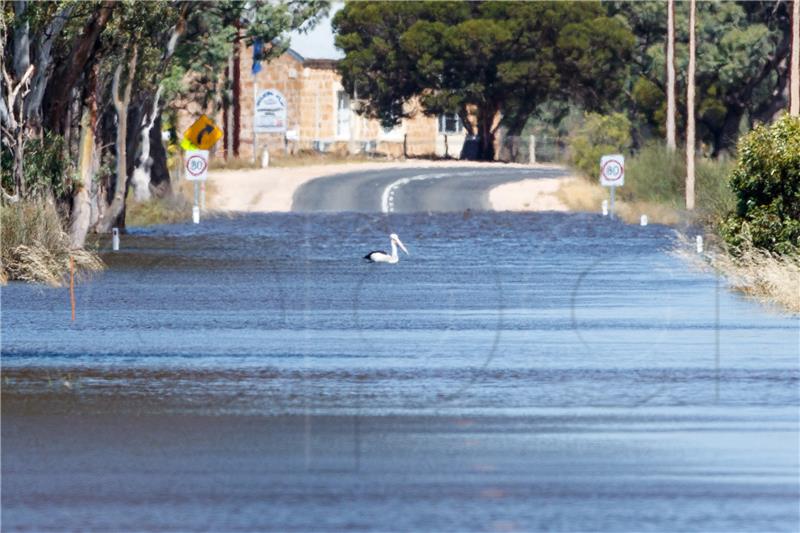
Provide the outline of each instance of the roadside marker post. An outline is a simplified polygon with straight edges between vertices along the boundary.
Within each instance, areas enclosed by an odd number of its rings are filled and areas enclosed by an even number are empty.
[[[615,190],[616,188],[624,185],[624,156],[621,154],[613,154],[611,155],[605,155],[601,157],[600,166],[600,182],[601,186],[605,186],[610,188],[610,216],[614,218]]]
[[[112,250],[115,251],[119,251],[120,245],[120,239],[119,228],[115,227],[113,228],[112,229]]]

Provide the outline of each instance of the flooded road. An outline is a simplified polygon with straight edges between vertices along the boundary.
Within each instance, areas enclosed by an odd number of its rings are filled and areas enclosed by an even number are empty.
[[[3,531],[240,531],[444,530],[453,531],[797,531],[800,524],[798,320],[731,294],[713,273],[697,271],[669,253],[676,246],[672,230],[659,226],[637,227],[590,214],[295,214],[251,215],[134,231],[123,238],[121,253],[104,256],[112,268],[77,287],[76,323],[70,323],[68,291],[12,284],[2,289],[2,419]],[[397,232],[411,253],[395,265],[369,265],[359,259],[368,251],[388,247],[388,233]]]

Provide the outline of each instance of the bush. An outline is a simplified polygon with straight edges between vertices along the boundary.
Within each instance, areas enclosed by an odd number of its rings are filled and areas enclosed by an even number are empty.
[[[627,158],[625,173],[625,184],[620,191],[623,198],[654,202],[667,203],[677,207],[683,205],[683,200],[685,189],[685,159],[683,152],[667,150],[663,142],[656,142],[645,145],[637,154]]]
[[[623,200],[663,204],[674,209],[682,209],[685,204],[685,186],[686,174],[685,155],[682,150],[672,152],[668,151],[662,142],[654,142],[646,145],[638,152],[626,158],[626,170],[625,185],[618,191]],[[733,164],[730,160],[699,158],[696,163],[696,183],[697,217],[714,226],[734,209],[735,199],[728,180]]]
[[[44,198],[51,195],[58,199],[69,197],[72,191],[73,183],[69,176],[69,165],[64,156],[65,144],[63,137],[46,131],[43,138],[34,138],[29,140],[25,146],[23,171],[26,188],[26,197],[31,198],[35,197]],[[0,166],[2,170],[2,186],[8,191],[12,191],[14,187],[13,168],[13,158],[10,151],[3,145]]]
[[[25,201],[0,207],[0,279],[7,279],[46,283],[52,286],[60,286],[64,281],[70,267],[70,257],[72,257],[79,272],[84,271],[100,270],[104,266],[96,254],[83,250],[70,250],[68,236],[62,228],[60,216],[52,202],[43,200]]]
[[[736,198],[730,185],[729,178],[735,166],[734,160],[725,158],[719,159],[699,159],[696,164],[696,201],[698,214],[710,225],[716,227],[734,210],[736,203]]]
[[[573,166],[579,170],[587,177],[599,177],[599,168],[601,155],[627,152],[631,146],[631,124],[628,118],[622,113],[616,113],[609,115],[602,115],[595,113],[587,113],[581,127],[571,134],[569,139],[570,147],[570,160]]]
[[[751,241],[754,246],[777,253],[798,253],[800,238],[800,119],[786,115],[770,126],[760,125],[741,139],[738,146],[739,156],[736,167],[731,176],[730,182],[736,196],[736,211],[723,222],[722,235],[731,246],[740,247],[743,242]]]

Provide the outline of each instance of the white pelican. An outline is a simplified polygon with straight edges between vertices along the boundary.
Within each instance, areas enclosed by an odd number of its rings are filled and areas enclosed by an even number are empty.
[[[391,256],[384,251],[372,251],[363,257],[370,262],[397,263],[399,259],[398,257],[397,246],[399,245],[402,250],[408,255],[410,255],[408,251],[400,240],[397,234],[392,233],[390,236],[391,248]]]

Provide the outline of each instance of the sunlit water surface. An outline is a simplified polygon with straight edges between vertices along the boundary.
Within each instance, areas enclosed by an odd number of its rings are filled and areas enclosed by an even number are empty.
[[[305,420],[298,436],[303,458],[280,479],[294,500],[239,501],[239,529],[348,529],[797,530],[800,525],[798,506],[798,320],[727,291],[725,281],[671,254],[677,245],[673,230],[660,226],[636,227],[591,214],[469,214],[447,215],[251,215],[130,231],[119,253],[103,255],[111,268],[76,286],[76,321],[71,323],[68,291],[12,283],[2,289],[2,361],[4,369],[4,401],[70,392],[66,411],[113,414],[144,410],[171,416],[263,416]],[[234,503],[174,504],[163,508],[152,529],[204,529],[212,516],[228,516]],[[332,478],[314,472],[314,446],[326,447],[328,430],[312,422],[332,415],[349,474]],[[55,525],[22,496],[17,501],[4,493],[6,523],[18,528]],[[387,248],[389,232],[397,232],[411,253],[395,265],[369,265],[360,259],[368,251]],[[471,497],[481,475],[492,477],[487,497]],[[347,499],[341,508],[321,496],[320,485]],[[450,437],[453,423],[473,441],[472,447]],[[121,507],[93,524],[112,525]]]

